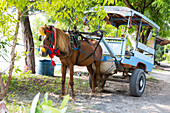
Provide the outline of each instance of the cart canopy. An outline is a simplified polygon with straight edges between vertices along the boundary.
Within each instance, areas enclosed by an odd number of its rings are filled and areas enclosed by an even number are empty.
[[[134,10],[127,7],[117,6],[102,6],[104,9],[108,14],[109,18],[106,20],[111,22],[110,23],[114,26],[118,28],[121,25],[127,25],[129,17],[131,17],[131,24],[134,25],[140,25],[140,21],[142,20],[142,25],[154,28],[158,31],[159,31],[160,27],[155,23],[151,20],[142,14]],[[95,12],[93,13],[98,12],[94,9],[98,7],[94,7],[92,8],[88,11],[84,12],[86,13],[91,12]]]

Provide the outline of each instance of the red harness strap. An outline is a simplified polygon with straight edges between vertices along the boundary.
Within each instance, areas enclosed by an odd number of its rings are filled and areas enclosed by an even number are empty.
[[[50,47],[49,50],[49,57],[51,58],[52,63],[53,67],[56,65],[54,61],[53,62],[52,58],[54,58],[54,55],[59,56],[60,55],[60,51],[59,50],[55,48],[56,46],[56,34],[55,36],[56,32],[54,28],[54,34],[52,31],[46,30],[45,31],[53,34],[54,40],[53,39],[54,42],[54,50],[53,47]]]
[[[54,43],[55,41],[56,40],[55,33],[51,32],[53,31],[46,30],[45,31],[53,34],[54,38]],[[54,44],[54,46],[55,46],[55,45]]]

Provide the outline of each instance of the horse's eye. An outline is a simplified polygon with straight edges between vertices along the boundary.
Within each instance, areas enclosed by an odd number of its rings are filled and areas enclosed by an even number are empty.
[[[40,34],[39,39],[39,41],[42,41],[42,36]]]
[[[48,37],[47,40],[50,41],[50,37]]]

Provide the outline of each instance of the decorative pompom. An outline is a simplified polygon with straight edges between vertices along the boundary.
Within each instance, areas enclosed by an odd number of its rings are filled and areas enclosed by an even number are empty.
[[[44,53],[45,52],[45,48],[43,48],[40,50]]]
[[[55,57],[54,56],[53,54],[49,54],[49,56],[51,59]]]
[[[54,61],[52,59],[52,66],[55,67],[56,65]]]

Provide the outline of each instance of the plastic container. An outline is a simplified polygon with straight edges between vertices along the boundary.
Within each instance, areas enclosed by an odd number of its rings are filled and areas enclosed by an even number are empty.
[[[54,76],[54,67],[52,65],[52,61],[50,60],[39,60],[39,62],[37,70],[37,74],[40,75],[53,76]]]

